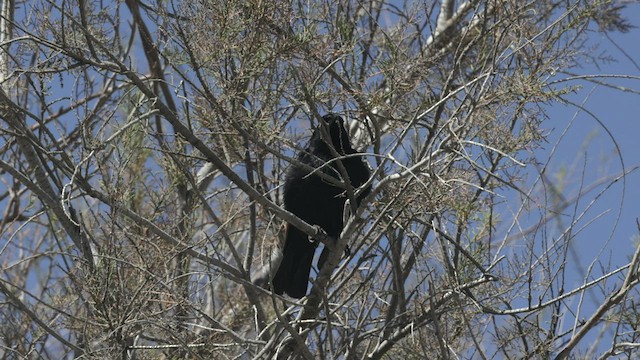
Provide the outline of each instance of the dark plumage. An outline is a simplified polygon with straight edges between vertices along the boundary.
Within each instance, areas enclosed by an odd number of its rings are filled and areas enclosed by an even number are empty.
[[[315,130],[306,149],[297,155],[298,164],[293,163],[287,173],[284,188],[284,208],[308,223],[319,226],[330,236],[337,239],[341,234],[343,227],[343,210],[347,197],[345,189],[315,174],[309,174],[313,171],[299,163],[306,164],[313,168],[322,168],[317,171],[343,182],[336,160],[325,166],[327,162],[335,157],[330,147],[341,156],[357,153],[352,147],[341,117],[333,114],[323,116],[325,128],[330,136],[331,145],[324,141],[320,128]],[[282,260],[272,282],[275,294],[285,293],[295,298],[301,298],[306,295],[311,266],[317,244],[317,242],[310,242],[307,235],[291,224],[286,225],[286,237]],[[363,161],[362,156],[353,156],[340,159],[346,171],[350,183],[354,190],[364,184],[370,178],[370,171]],[[318,268],[322,268],[328,254],[326,246],[318,261]],[[370,192],[370,186],[357,197],[357,204]]]

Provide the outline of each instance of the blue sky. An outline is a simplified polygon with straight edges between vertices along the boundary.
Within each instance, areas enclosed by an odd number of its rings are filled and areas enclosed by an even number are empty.
[[[640,28],[635,28],[627,33],[614,33],[608,37],[594,32],[589,40],[599,48],[595,53],[605,52],[618,61],[596,65],[587,63],[577,72],[584,74],[630,75],[637,79],[598,79],[614,85],[634,89],[635,93],[599,86],[586,81],[574,82],[582,87],[578,93],[570,96],[571,101],[583,105],[590,113],[583,111],[573,106],[553,105],[548,109],[549,119],[544,123],[544,127],[553,131],[543,152],[549,153],[553,145],[557,142],[558,148],[550,164],[552,172],[564,167],[569,175],[566,180],[575,195],[584,172],[585,185],[605,176],[622,173],[622,166],[616,146],[618,146],[627,171],[640,164],[640,87],[640,47],[638,43]],[[596,219],[577,240],[574,250],[586,261],[593,258],[606,242],[611,241],[605,249],[611,252],[612,260],[615,265],[625,264],[635,249],[634,239],[639,235],[636,220],[640,215],[640,171],[634,171],[626,179],[626,185],[623,192],[622,182],[616,183],[600,197],[589,212],[589,219]],[[623,13],[632,24],[640,27],[640,4],[633,4]],[[579,206],[585,208],[603,186],[586,196]],[[619,213],[620,219],[616,227],[616,218]],[[566,129],[566,133],[562,139],[561,134]]]
[[[542,125],[551,132],[546,146],[537,153],[539,160],[545,160],[557,144],[557,148],[549,163],[548,174],[551,179],[559,181],[553,174],[565,173],[566,197],[575,195],[581,185],[585,187],[600,179],[622,173],[621,157],[627,172],[640,164],[640,45],[640,28],[633,28],[629,33],[613,33],[608,37],[595,32],[590,35],[589,45],[599,45],[594,54],[606,54],[618,61],[601,64],[585,63],[582,68],[572,70],[580,75],[589,74],[628,75],[636,79],[612,78],[598,80],[633,90],[625,91],[596,85],[586,81],[576,81],[572,85],[581,85],[580,91],[567,97],[573,102],[582,105],[588,111],[583,111],[574,106],[554,104],[547,108],[548,119]],[[628,263],[640,241],[638,226],[636,220],[640,218],[640,170],[630,172],[625,183],[618,181],[607,188],[608,183],[597,187],[578,202],[577,213],[589,208],[578,227],[585,226],[570,243],[566,290],[574,289],[584,282]],[[584,350],[593,344],[600,352],[610,345],[607,339],[616,329],[612,326],[604,335],[603,343],[597,341],[600,329],[591,331],[580,347]],[[586,299],[579,318],[588,318],[603,299],[601,291],[594,289]],[[640,4],[629,4],[623,15],[634,25],[640,27]],[[567,311],[563,329],[571,329],[575,317]],[[605,283],[609,292],[620,285],[621,281],[619,277]],[[566,210],[564,218],[568,223],[576,210],[572,208]],[[571,306],[576,311],[579,305],[576,300]],[[561,233],[556,229],[551,238]],[[594,271],[588,274],[590,265]]]

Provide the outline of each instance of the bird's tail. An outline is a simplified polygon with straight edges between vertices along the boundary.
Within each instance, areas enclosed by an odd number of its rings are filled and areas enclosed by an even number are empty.
[[[285,244],[283,252],[283,257],[278,269],[272,281],[273,287],[273,291],[280,296],[283,292],[294,298],[301,298],[306,295],[312,262],[317,244],[309,241],[307,235],[292,225],[287,224],[287,230]]]

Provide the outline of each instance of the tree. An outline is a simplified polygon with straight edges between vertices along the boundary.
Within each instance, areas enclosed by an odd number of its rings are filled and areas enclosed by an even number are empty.
[[[608,189],[636,168],[626,168],[572,194],[551,177],[537,150],[545,144],[546,105],[567,102],[581,61],[599,61],[585,45],[590,32],[629,31],[620,4],[608,1],[319,2],[231,1],[98,2],[37,0],[20,2],[2,1],[2,66],[0,168],[2,172],[0,238],[1,355],[5,358],[216,358],[559,358],[623,354],[630,358],[638,346],[637,277],[639,249],[624,267],[596,266],[607,260],[597,256],[578,287],[567,282],[569,245],[589,222],[575,204],[596,187]],[[285,219],[321,242],[329,243],[326,234],[283,210],[280,198],[284,172],[323,114],[332,111],[346,115],[354,147],[365,153],[374,173],[372,192],[349,218],[323,270],[313,276],[310,294],[300,302],[272,295],[264,286],[277,264]],[[609,325],[616,328],[593,347],[586,339]],[[590,308],[580,301],[585,297],[598,298],[598,306]],[[606,87],[608,78],[590,74],[590,78]],[[347,243],[352,255],[341,258]]]

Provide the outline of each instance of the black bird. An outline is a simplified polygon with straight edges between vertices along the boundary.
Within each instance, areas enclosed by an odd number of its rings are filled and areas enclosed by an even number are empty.
[[[341,116],[330,114],[323,116],[324,124],[320,124],[326,129],[330,139],[330,144],[323,138],[321,127],[315,130],[305,150],[298,153],[297,157],[298,163],[292,164],[286,175],[284,187],[284,208],[309,224],[320,226],[331,238],[338,239],[343,229],[343,217],[344,205],[348,197],[345,187],[338,184],[349,184],[354,190],[366,183],[370,176],[370,171],[363,161],[362,156],[348,156],[357,153],[352,147]],[[306,295],[311,266],[318,242],[309,242],[308,235],[287,222],[286,227],[286,236],[282,261],[272,281],[274,293],[281,295],[283,292],[294,298],[301,298]],[[328,162],[336,157],[336,153],[340,156],[340,160],[349,179],[342,179],[337,161]],[[321,269],[330,251],[325,247],[318,261],[318,268]],[[360,193],[356,200],[358,204],[371,191],[369,187]],[[318,172],[325,175],[319,177]]]

